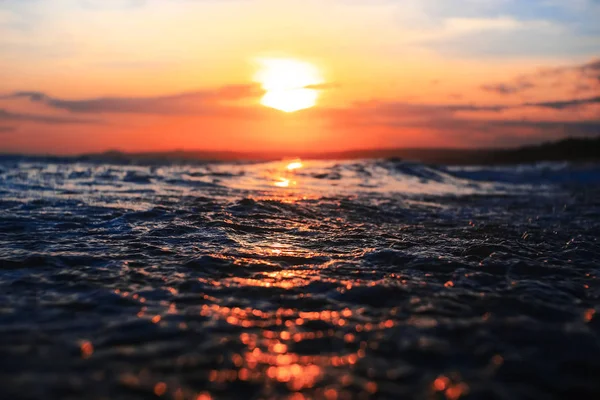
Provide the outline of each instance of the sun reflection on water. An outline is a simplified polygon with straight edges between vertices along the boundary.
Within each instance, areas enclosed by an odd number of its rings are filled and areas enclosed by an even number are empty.
[[[359,332],[364,332],[388,329],[394,325],[387,321],[377,325],[369,324],[355,329],[355,333],[344,333],[334,327],[343,327],[355,316],[360,313],[347,308],[342,310],[302,311],[282,307],[273,311],[263,311],[256,309],[223,307],[216,305],[204,305],[201,312],[202,316],[223,320],[230,325],[248,329],[239,334],[239,340],[245,347],[242,351],[229,356],[234,368],[214,369],[209,372],[209,382],[224,383],[237,381],[264,382],[270,381],[285,385],[293,393],[316,388],[323,398],[352,398],[350,388],[359,386],[365,398],[377,392],[378,388],[376,382],[352,376],[341,371],[355,366],[369,351],[369,341],[358,339]],[[324,349],[321,353],[310,354],[295,351],[318,340],[338,340],[347,350],[341,353],[332,349]],[[336,369],[340,374],[340,385],[331,385],[323,381],[325,374],[335,374]],[[320,321],[331,327],[320,330],[306,330],[303,325]],[[254,328],[263,328],[258,332]]]
[[[275,186],[284,188],[290,186],[290,180],[285,178],[279,178],[279,180],[275,182],[274,183]]]
[[[261,389],[266,398],[282,398],[282,389],[287,392],[287,399],[304,399],[313,398],[334,399],[371,398],[381,393],[380,380],[395,380],[404,373],[401,367],[377,372],[370,367],[365,371],[365,365],[379,352],[382,339],[394,335],[394,330],[403,325],[422,329],[435,328],[424,317],[402,320],[402,312],[399,307],[390,308],[384,317],[373,319],[372,310],[358,305],[321,305],[313,292],[304,288],[311,284],[328,285],[340,294],[355,287],[395,285],[409,285],[407,281],[392,275],[388,280],[357,279],[347,280],[324,276],[321,270],[334,268],[336,261],[327,261],[321,254],[299,247],[283,238],[254,242],[250,239],[238,239],[248,251],[248,258],[241,254],[233,264],[238,269],[251,262],[261,267],[247,276],[232,275],[217,277],[202,276],[196,278],[198,284],[207,291],[194,298],[199,302],[193,307],[183,307],[176,301],[160,300],[159,305],[149,306],[146,298],[135,292],[114,290],[114,294],[138,303],[140,307],[137,317],[158,328],[178,329],[192,333],[198,328],[197,321],[181,322],[181,315],[193,313],[200,318],[201,324],[223,333],[213,345],[220,349],[207,368],[202,370],[207,383],[200,392],[177,381],[169,381],[160,376],[146,373],[123,375],[119,381],[130,388],[148,388],[158,397],[181,399],[210,399],[219,397],[219,392],[233,384],[250,384]],[[220,298],[207,294],[217,288],[221,290],[244,291],[250,295],[259,288],[270,288],[282,298],[302,298],[315,300],[307,303],[290,304],[282,301],[277,308],[251,303],[232,303],[230,297]],[[470,392],[470,387],[455,375],[441,375],[432,379],[428,390],[435,394],[441,394],[449,400],[457,400]],[[80,343],[82,359],[95,357],[94,345],[88,340]],[[175,299],[182,291],[166,284],[162,289]],[[496,365],[502,364],[502,358],[498,356],[491,361]],[[182,355],[182,363],[194,356]]]
[[[303,167],[303,163],[299,160],[296,160],[289,163],[286,168],[291,171],[292,170],[299,169]]]
[[[218,395],[220,389],[232,383],[248,383],[272,390],[275,386],[286,389],[290,399],[322,398],[331,399],[369,398],[378,392],[379,388],[375,380],[355,371],[362,361],[379,344],[371,339],[396,326],[396,321],[388,318],[377,323],[370,323],[364,308],[301,308],[286,306],[265,309],[258,306],[235,306],[225,300],[202,294],[201,301],[196,310],[203,323],[223,331],[223,343],[237,343],[234,351],[226,351],[212,367],[205,371],[208,384],[200,393],[188,396],[193,390],[157,377],[123,376],[121,380],[131,387],[149,386],[156,396],[168,398],[195,398],[210,399]],[[273,288],[304,297],[303,288],[312,283],[336,284],[342,290],[346,290],[347,282],[322,277],[319,272],[324,265],[310,264],[310,260],[321,255],[285,242],[274,240],[270,242],[245,243],[251,253],[265,260],[288,260],[293,264],[283,268],[273,266],[273,270],[261,270],[247,277],[235,276],[216,278],[198,277],[198,283],[207,287],[247,290],[254,288]],[[139,302],[141,307],[137,317],[161,328],[171,327],[187,331],[194,329],[193,324],[182,323],[178,318],[183,310],[176,302],[162,301],[163,310],[148,308],[144,298],[136,293],[115,290],[115,294]],[[82,357],[90,357],[93,351],[92,343],[81,345]],[[166,285],[163,291],[174,296],[181,293],[175,288]],[[243,264],[246,259],[242,256],[238,261]]]
[[[181,315],[194,313],[204,325],[220,333],[214,344],[219,353],[202,371],[208,384],[189,398],[217,399],[220,391],[234,384],[250,384],[260,389],[265,398],[283,398],[283,392],[290,399],[324,398],[331,399],[371,398],[382,393],[381,381],[394,380],[403,374],[401,367],[377,372],[367,365],[382,349],[383,338],[392,336],[401,324],[420,329],[431,329],[437,327],[437,321],[424,317],[401,320],[399,308],[392,308],[384,315],[375,318],[368,307],[352,306],[353,302],[341,303],[322,303],[319,298],[321,290],[345,295],[350,290],[380,286],[408,286],[410,282],[392,274],[387,278],[365,276],[342,278],[323,273],[340,267],[340,261],[324,252],[317,251],[275,231],[266,235],[254,235],[250,229],[242,234],[229,234],[239,248],[234,256],[226,252],[209,255],[216,268],[225,266],[218,276],[204,275],[194,278],[201,293],[195,293],[188,301],[199,301],[193,306],[182,307],[177,301],[161,300],[160,307],[148,305],[147,299],[137,293],[114,291],[118,295],[141,303],[137,317],[157,328],[169,328],[192,332],[198,328],[197,321],[181,322]],[[307,176],[298,171],[306,166],[299,160],[281,162],[269,171],[269,181],[279,188],[288,188]],[[452,376],[447,379],[433,376],[428,390],[452,400],[456,400],[469,392],[469,386]],[[152,384],[154,395],[161,397],[186,398],[191,391],[157,378]],[[248,299],[267,288],[282,301],[268,304],[260,304]],[[286,227],[297,233],[310,232],[310,228],[303,219],[286,221]],[[175,299],[186,290],[165,285],[164,292]],[[234,303],[232,297],[213,295],[217,291],[245,293]],[[91,343],[81,346],[82,357],[93,357],[94,351]],[[257,207],[255,199],[244,199],[242,207]],[[284,195],[293,198],[298,192],[273,190],[269,193],[288,192]],[[453,289],[453,281],[440,285],[447,290]],[[244,270],[242,274],[229,272],[229,268]],[[129,379],[132,386],[140,385],[139,380]],[[233,220],[224,219],[228,226],[233,225]],[[308,300],[295,302],[290,303],[290,299]],[[274,206],[266,202],[261,206]]]
[[[278,187],[284,188],[288,188],[297,185],[297,181],[294,179],[296,175],[294,173],[295,171],[304,167],[304,165],[300,159],[297,159],[286,163],[285,167],[278,168],[277,175],[273,184]]]

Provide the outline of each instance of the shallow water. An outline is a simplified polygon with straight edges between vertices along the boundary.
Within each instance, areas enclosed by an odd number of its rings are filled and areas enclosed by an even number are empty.
[[[166,399],[313,398],[517,399],[594,398],[600,396],[600,167],[596,165],[543,164],[511,167],[432,167],[394,160],[329,162],[305,161],[301,166],[291,161],[263,164],[114,164],[61,162],[5,157],[0,162],[0,398],[13,399]]]

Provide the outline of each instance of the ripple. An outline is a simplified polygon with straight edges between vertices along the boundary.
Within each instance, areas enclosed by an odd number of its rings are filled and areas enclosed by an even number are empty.
[[[541,165],[502,168],[425,166],[398,160],[338,162],[306,161],[299,170],[288,171],[285,163],[153,165],[52,162],[0,160],[0,375],[7,398],[161,398],[207,400],[213,398],[363,399],[556,398],[597,398],[600,392],[596,377],[600,372],[600,193],[594,185],[597,166]],[[291,182],[286,188],[273,185],[282,178]]]

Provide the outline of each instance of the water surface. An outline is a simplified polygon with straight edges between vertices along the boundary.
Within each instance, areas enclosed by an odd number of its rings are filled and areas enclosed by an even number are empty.
[[[255,164],[194,163],[103,164],[4,157],[0,163],[0,394],[6,399],[169,399],[312,398],[519,399],[596,398],[600,395],[600,283],[600,167],[594,165],[544,164],[507,167],[432,167],[397,160],[280,162]]]

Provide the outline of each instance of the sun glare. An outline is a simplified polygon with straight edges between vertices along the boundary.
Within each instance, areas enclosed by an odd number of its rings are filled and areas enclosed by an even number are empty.
[[[286,168],[291,171],[294,170],[299,169],[303,167],[303,163],[299,160],[297,160],[289,163]]]
[[[279,178],[275,183],[274,181],[274,185],[278,187],[289,187],[290,185],[290,180],[285,178]]]
[[[264,106],[274,108],[286,112],[292,112],[312,107],[316,104],[320,92],[314,87],[324,82],[318,69],[313,65],[309,63],[297,60],[289,59],[260,59],[261,68],[255,76],[255,80],[260,83],[266,92],[261,101]]]

